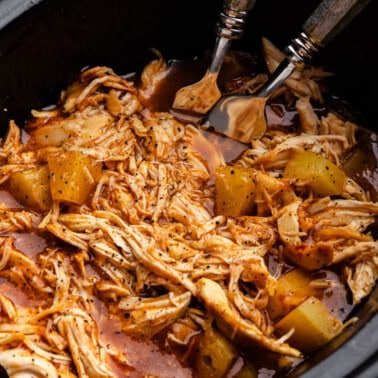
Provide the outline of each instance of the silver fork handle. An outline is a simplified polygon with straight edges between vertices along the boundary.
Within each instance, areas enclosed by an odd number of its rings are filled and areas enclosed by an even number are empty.
[[[240,39],[243,33],[247,15],[248,11],[254,6],[256,0],[225,0],[223,4],[222,10],[220,14],[220,19],[216,27],[216,33],[220,38],[233,39]]]
[[[218,73],[224,61],[224,58],[228,51],[230,47],[232,40],[224,37],[218,37],[215,46],[212,58],[211,63],[208,69],[209,73]]]
[[[349,25],[349,24],[366,6],[371,0],[323,0],[302,26],[303,31],[297,38],[293,39],[291,44],[285,49],[289,60],[299,65],[303,64],[312,59],[313,55],[318,52],[319,49],[327,44]]]
[[[271,95],[273,91],[282,85],[284,81],[288,78],[295,68],[300,67],[309,62],[317,51],[329,42],[347,26],[369,2],[371,0],[323,0],[303,25],[303,31],[297,38],[293,39],[291,44],[285,50],[287,57],[277,68],[269,80],[256,96],[261,97],[267,97]]]
[[[244,28],[248,12],[254,5],[256,0],[225,0],[220,14],[220,18],[216,26],[216,33],[218,37],[216,43],[211,63],[209,69],[209,73],[218,73],[224,61],[224,58],[230,47],[232,40],[240,39],[244,31]]]

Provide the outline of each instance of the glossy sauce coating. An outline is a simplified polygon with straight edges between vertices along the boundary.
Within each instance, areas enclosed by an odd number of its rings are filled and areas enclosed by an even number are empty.
[[[130,372],[130,376],[141,377],[149,374],[158,376],[164,372],[164,376],[186,377],[192,374],[189,368],[182,365],[173,353],[161,352],[165,348],[156,341],[134,340],[118,331],[118,319],[106,312],[105,307],[99,301],[93,314],[99,325],[99,330],[102,342],[122,346],[129,356],[135,371]],[[169,109],[171,103],[177,87],[184,85],[188,77],[196,79],[200,77],[194,66],[190,66],[189,73],[185,74],[187,66],[175,63],[170,69],[162,82],[162,86],[155,92],[149,94],[149,98],[145,98],[144,105],[157,111],[165,111]],[[203,138],[194,138],[194,147],[207,159],[212,170],[211,164],[212,158],[209,144],[222,153],[225,162],[231,162],[243,153],[247,146],[214,133],[202,132]],[[343,320],[345,313],[349,313],[349,305],[347,301],[345,290],[342,290],[338,277],[334,272],[328,271],[318,273],[336,284],[326,292],[324,301],[329,309],[338,317]],[[267,116],[269,127],[293,130],[297,128],[298,118],[295,110],[288,110],[279,102],[268,105]],[[46,239],[44,235],[32,234],[16,235],[15,247],[32,257],[43,251],[52,241]],[[365,180],[367,185],[377,188],[376,164],[377,152],[377,139],[375,135],[368,136],[370,152],[362,171],[356,172],[356,177],[361,175],[361,181]],[[8,284],[3,278],[0,284],[2,292],[7,294],[18,305],[26,304],[30,305],[27,292]],[[266,352],[259,360],[261,377],[270,375],[277,367],[277,358]],[[11,203],[13,207],[20,207],[5,190],[2,194],[3,202]],[[247,70],[238,66],[234,74],[245,75]],[[281,262],[276,261],[268,264],[272,272]],[[32,299],[34,305],[42,305],[44,301],[36,302]],[[284,269],[292,269],[288,264]],[[174,87],[167,84],[174,82]],[[181,81],[176,78],[185,78]]]

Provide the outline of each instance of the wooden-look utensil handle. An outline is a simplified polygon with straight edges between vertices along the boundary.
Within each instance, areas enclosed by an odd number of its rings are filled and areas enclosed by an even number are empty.
[[[224,6],[234,11],[245,11],[251,9],[254,5],[256,0],[225,0],[224,2]]]
[[[316,45],[320,47],[324,46],[343,30],[369,2],[371,0],[323,0],[304,24],[303,26],[303,30],[307,35]]]

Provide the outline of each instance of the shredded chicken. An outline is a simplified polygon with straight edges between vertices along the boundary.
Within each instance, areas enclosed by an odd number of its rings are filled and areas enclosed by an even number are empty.
[[[16,209],[0,203],[0,278],[24,292],[28,299],[20,303],[0,285],[0,362],[10,376],[57,377],[114,377],[114,364],[127,373],[133,367],[126,354],[115,346],[106,345],[101,331],[101,308],[120,325],[121,332],[135,336],[152,337],[163,330],[167,330],[167,343],[189,348],[193,336],[200,333],[205,319],[213,319],[229,338],[246,345],[257,345],[280,354],[299,357],[302,353],[290,345],[289,334],[279,339],[266,311],[269,298],[275,294],[276,279],[267,266],[267,255],[282,255],[299,264],[304,253],[312,253],[319,268],[342,263],[355,303],[359,303],[373,288],[378,275],[378,245],[369,231],[378,214],[378,204],[368,201],[369,195],[350,178],[340,198],[316,197],[301,183],[288,181],[281,176],[292,151],[301,148],[322,155],[338,165],[355,144],[355,125],[330,114],[319,119],[311,105],[311,99],[323,100],[315,79],[326,74],[317,72],[297,72],[284,84],[296,95],[302,134],[267,133],[250,147],[234,164],[250,168],[253,174],[256,210],[253,216],[229,217],[214,212],[215,190],[211,182],[215,165],[225,165],[225,159],[219,154],[209,163],[191,142],[201,134],[189,124],[182,124],[167,113],[152,112],[141,105],[140,98],[147,95],[148,87],[164,79],[166,65],[160,55],[159,60],[149,65],[142,75],[142,90],[104,66],[83,71],[79,81],[62,94],[61,103],[54,111],[34,111],[26,130],[30,138],[22,143],[20,130],[13,121],[1,146],[1,183],[5,183],[14,173],[45,165],[50,156],[58,156],[68,151],[76,151],[102,164],[101,175],[96,177],[86,172],[93,189],[84,205],[53,201],[48,211],[40,215],[28,208]],[[57,240],[38,254],[29,254],[17,248],[15,241],[18,233],[39,232]],[[283,57],[265,41],[271,71]]]

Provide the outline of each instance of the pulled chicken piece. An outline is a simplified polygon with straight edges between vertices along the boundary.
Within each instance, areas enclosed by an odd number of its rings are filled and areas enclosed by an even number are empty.
[[[214,320],[226,336],[237,343],[257,346],[282,355],[300,357],[303,353],[290,345],[290,333],[279,338],[267,310],[269,299],[275,295],[277,279],[269,264],[271,258],[283,259],[310,271],[339,264],[343,269],[356,304],[370,293],[378,276],[377,243],[369,229],[378,216],[378,204],[369,201],[370,195],[349,177],[340,196],[317,196],[305,181],[285,178],[283,172],[292,152],[299,149],[309,151],[328,159],[338,167],[356,143],[356,125],[330,114],[318,118],[310,101],[322,99],[317,80],[327,74],[317,70],[295,72],[285,85],[294,94],[301,123],[300,134],[269,131],[231,163],[250,170],[254,186],[252,212],[235,217],[216,213],[214,175],[217,166],[227,164],[221,150],[211,149],[205,132],[178,121],[170,114],[145,108],[142,104],[149,86],[156,87],[166,77],[166,63],[160,56],[143,71],[141,89],[106,67],[95,67],[81,73],[79,80],[62,93],[60,104],[51,111],[33,111],[33,118],[25,127],[29,138],[24,139],[18,126],[11,121],[8,134],[0,147],[0,182],[5,185],[13,174],[42,166],[50,168],[47,186],[61,179],[59,191],[66,191],[65,181],[51,173],[51,156],[77,156],[67,166],[78,187],[88,181],[84,201],[71,201],[69,195],[52,195],[51,207],[38,213],[21,204],[13,206],[0,202],[0,363],[11,376],[24,375],[58,377],[114,377],[117,370],[127,374],[138,364],[124,351],[125,339],[118,343],[109,342],[109,334],[149,339],[165,334],[167,344],[187,349],[187,357],[195,348],[195,338]],[[17,235],[30,233],[46,236],[46,245],[35,253],[17,247]],[[270,71],[278,64],[282,56],[272,45],[265,45]],[[264,75],[254,85],[263,83]]]

